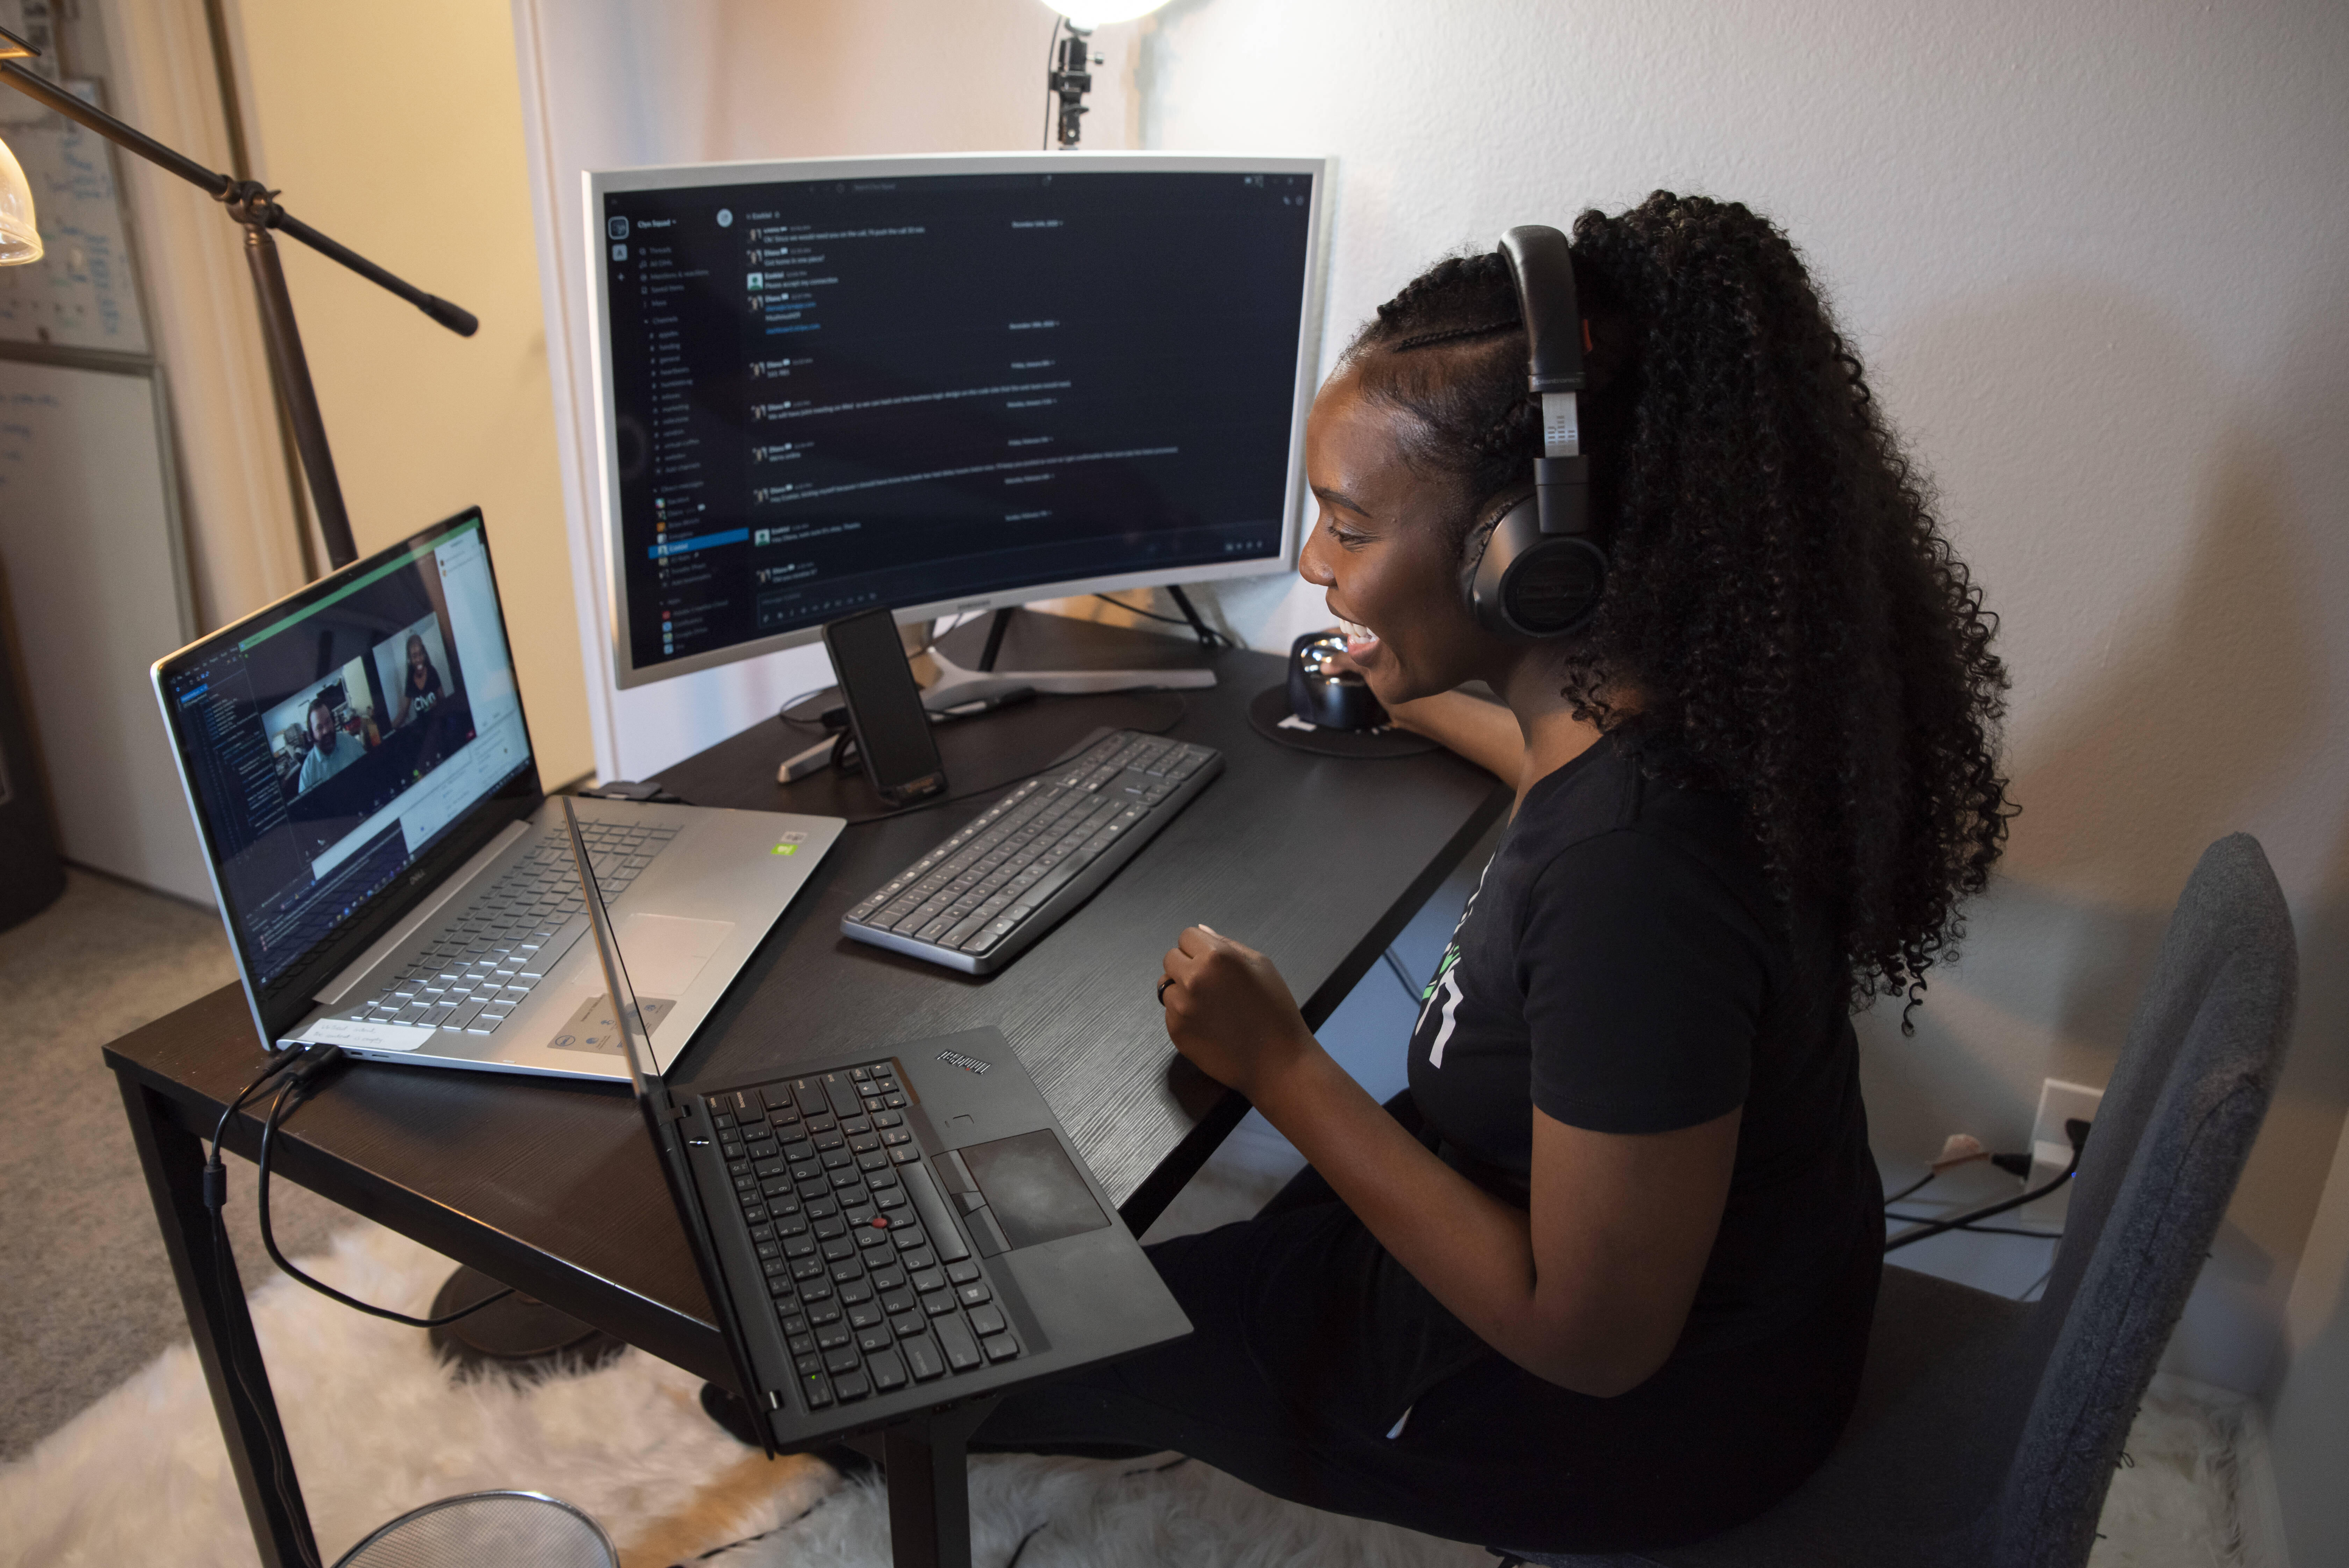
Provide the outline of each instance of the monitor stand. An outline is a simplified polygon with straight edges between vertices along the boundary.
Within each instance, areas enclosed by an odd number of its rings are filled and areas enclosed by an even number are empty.
[[[922,693],[925,707],[933,712],[942,712],[973,704],[997,704],[1024,693],[1056,695],[1090,695],[1136,690],[1206,688],[1216,685],[1214,672],[1205,668],[994,672],[993,668],[1013,607],[994,611],[986,645],[976,670],[961,667],[934,645],[926,655],[936,665],[937,676]],[[1199,624],[1185,597],[1182,602],[1195,624]]]

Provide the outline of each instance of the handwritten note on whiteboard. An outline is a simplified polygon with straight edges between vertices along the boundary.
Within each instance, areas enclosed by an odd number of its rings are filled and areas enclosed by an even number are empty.
[[[33,191],[36,222],[47,250],[41,262],[0,269],[0,340],[42,343],[145,356],[152,352],[130,262],[120,192],[114,179],[109,146],[103,139],[17,93],[0,91],[0,131],[24,168]],[[99,102],[94,83],[69,82],[67,88],[92,102]]]

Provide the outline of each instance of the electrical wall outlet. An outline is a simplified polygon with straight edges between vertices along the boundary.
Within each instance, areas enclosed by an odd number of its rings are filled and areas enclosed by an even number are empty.
[[[2095,1121],[2104,1090],[2050,1078],[2044,1082],[2033,1134],[2031,1174],[2024,1181],[2024,1190],[2033,1190],[2057,1179],[2071,1161],[2073,1150],[2064,1124],[2070,1119]],[[2071,1188],[2067,1185],[2018,1211],[2018,1219],[2027,1226],[2060,1229],[2065,1221]]]

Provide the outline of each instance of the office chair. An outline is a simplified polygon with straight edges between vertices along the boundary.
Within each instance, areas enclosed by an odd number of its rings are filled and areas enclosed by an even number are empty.
[[[497,1564],[502,1568],[620,1568],[620,1559],[608,1536],[590,1517],[566,1502],[532,1491],[491,1491],[444,1499],[410,1511],[375,1531],[337,1561],[334,1568],[456,1568],[460,1565]]]
[[[1898,1267],[1886,1267],[1859,1402],[1836,1451],[1801,1489],[1764,1516],[1694,1545],[1640,1553],[1559,1555],[1494,1549],[1501,1559],[1553,1568],[2076,1568],[2086,1562],[2108,1484],[2137,1409],[2212,1241],[2270,1103],[2292,1014],[2297,968],[2293,932],[2281,890],[2256,840],[2236,833],[2208,848],[2183,891],[2098,1114],[2070,1199],[2065,1228],[2044,1298],[2027,1305]]]

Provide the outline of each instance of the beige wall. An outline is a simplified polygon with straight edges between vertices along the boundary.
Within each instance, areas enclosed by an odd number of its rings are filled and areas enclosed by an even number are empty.
[[[359,549],[366,552],[474,502],[484,509],[542,776],[550,786],[590,770],[592,756],[562,509],[512,25],[503,0],[419,0],[398,5],[323,5],[315,0],[231,0],[240,78],[256,177],[279,189],[290,211],[406,279],[478,315],[481,332],[461,340],[381,290],[292,242],[282,244],[286,272]]]

